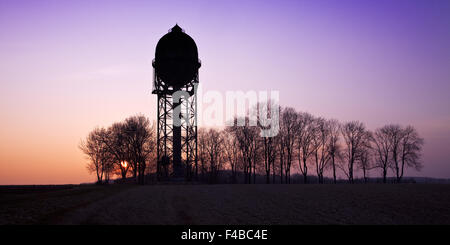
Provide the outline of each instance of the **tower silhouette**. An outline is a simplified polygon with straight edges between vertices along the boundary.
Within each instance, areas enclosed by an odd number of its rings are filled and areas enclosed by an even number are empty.
[[[197,168],[197,105],[196,86],[199,82],[198,71],[201,65],[196,44],[192,38],[188,35],[176,24],[169,32],[160,39],[156,47],[155,58],[152,63],[154,70],[154,80],[152,93],[157,95],[157,180],[171,178],[179,179],[184,177],[188,180],[192,179],[193,171],[193,163]]]

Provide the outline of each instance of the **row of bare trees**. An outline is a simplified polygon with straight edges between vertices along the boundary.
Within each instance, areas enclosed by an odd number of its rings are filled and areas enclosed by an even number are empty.
[[[420,160],[422,147],[424,142],[413,126],[402,127],[398,125],[387,125],[376,130],[374,134],[369,136],[372,142],[371,147],[372,151],[367,150],[368,159],[371,159],[373,153],[374,163],[373,167],[382,168],[383,181],[386,182],[386,179],[388,168],[393,169],[397,181],[400,182],[404,174],[405,167],[412,167],[419,171],[422,167]],[[372,165],[368,165],[369,168]]]
[[[346,176],[349,183],[354,183],[356,172],[362,173],[363,181],[368,182],[369,171],[378,169],[385,184],[390,169],[397,182],[401,182],[406,168],[421,169],[422,165],[420,161],[423,140],[413,126],[387,125],[377,129],[373,132],[369,131],[362,122],[354,121],[344,123],[319,117],[287,107],[279,108],[279,130],[277,135],[273,137],[264,136],[261,132],[265,128],[259,119],[254,127],[249,118],[242,119],[245,124],[225,127],[224,129],[211,129],[201,128],[198,132],[198,162],[193,167],[194,178],[213,183],[217,183],[221,172],[228,171],[231,183],[238,183],[238,176],[243,176],[243,183],[256,183],[257,175],[265,175],[265,183],[291,183],[292,170],[301,175],[304,183],[308,183],[308,176],[316,175],[319,183],[324,183],[327,172],[336,184],[339,176]],[[89,159],[88,169],[96,175],[99,183],[106,182],[115,174],[124,178],[131,174],[140,184],[144,183],[145,174],[156,168],[155,150],[155,128],[143,114],[130,117],[107,128],[96,128],[80,144],[80,148]],[[255,107],[256,112],[261,107]]]
[[[275,137],[260,137],[260,131],[263,127],[259,124],[250,127],[250,118],[245,118],[245,124],[241,126],[231,126],[222,130],[214,129],[200,129],[199,134],[199,157],[201,176],[208,175],[208,180],[214,182],[217,178],[217,173],[221,170],[231,170],[231,181],[236,182],[237,173],[242,172],[244,177],[244,183],[255,183],[257,175],[264,174],[266,178],[266,183],[277,182],[291,183],[292,168],[296,167],[298,173],[302,174],[304,183],[308,183],[308,176],[316,175],[319,183],[324,183],[325,173],[330,173],[335,184],[339,176],[346,176],[350,184],[355,182],[355,172],[360,171],[365,182],[367,182],[369,170],[379,169],[383,182],[387,182],[388,171],[390,168],[397,182],[401,182],[406,167],[410,167],[420,171],[422,166],[420,159],[423,140],[413,126],[403,127],[399,125],[387,125],[377,129],[373,132],[369,131],[362,122],[354,121],[344,123],[315,116],[305,112],[298,112],[292,108],[280,108],[280,131]]]
[[[86,139],[81,141],[79,147],[89,160],[87,167],[89,171],[96,174],[98,183],[107,183],[114,174],[121,176],[124,180],[130,171],[132,175],[138,183],[143,184],[144,182],[146,170],[151,163],[155,161],[155,130],[149,119],[142,115],[138,115],[129,117],[122,122],[113,123],[109,128],[96,128],[90,132]]]

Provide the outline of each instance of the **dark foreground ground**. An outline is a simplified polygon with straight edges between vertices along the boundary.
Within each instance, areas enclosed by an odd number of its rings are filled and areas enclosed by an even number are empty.
[[[450,224],[450,185],[440,184],[388,184],[351,185],[343,184],[341,185],[159,185],[143,186],[127,185],[56,187],[12,188],[0,187],[0,224]]]

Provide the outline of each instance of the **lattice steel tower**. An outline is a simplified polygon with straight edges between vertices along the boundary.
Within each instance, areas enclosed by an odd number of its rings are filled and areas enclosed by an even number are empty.
[[[197,168],[197,101],[196,90],[199,80],[198,73],[201,63],[198,57],[198,49],[193,39],[188,35],[176,24],[169,32],[160,39],[156,47],[155,58],[152,63],[154,70],[154,80],[152,93],[157,95],[157,172],[158,180],[170,177],[178,179],[185,177],[189,181],[192,177],[194,172],[193,167]]]

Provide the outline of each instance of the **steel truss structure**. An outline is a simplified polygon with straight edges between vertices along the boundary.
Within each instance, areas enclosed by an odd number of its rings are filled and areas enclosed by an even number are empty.
[[[184,178],[191,181],[197,171],[198,162],[197,151],[198,146],[197,139],[197,86],[199,82],[198,70],[194,79],[181,88],[175,89],[164,82],[158,75],[154,68],[154,81],[152,94],[157,94],[157,180],[167,180],[171,178]],[[180,127],[174,126],[174,108],[181,107],[180,119],[181,117],[181,123]],[[178,145],[177,135],[181,135],[181,160],[174,159],[174,145],[176,153],[177,143]],[[187,96],[181,96],[179,101],[174,101],[174,93],[181,92]]]

